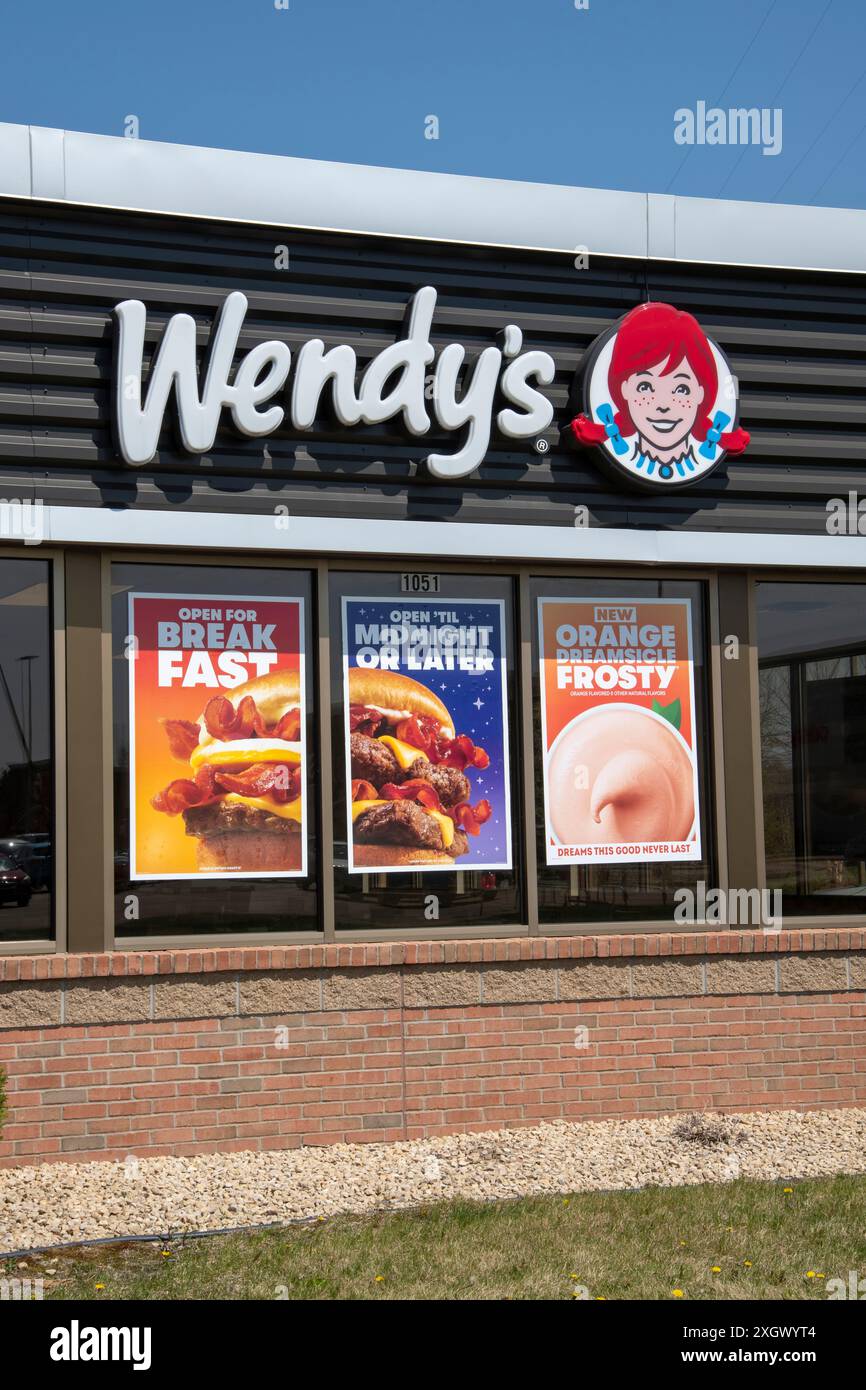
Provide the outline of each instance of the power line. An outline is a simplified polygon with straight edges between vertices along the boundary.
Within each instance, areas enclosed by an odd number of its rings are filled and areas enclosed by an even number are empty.
[[[716,100],[715,105],[719,106],[738,73],[745,59],[751,50],[770,16],[778,4],[778,0],[772,0],[762,20],[731,74],[722,92]],[[666,193],[670,191],[672,185],[681,173],[694,147],[693,145],[688,147],[685,155],[679,167],[674,173],[665,189]]]
[[[800,62],[832,5],[834,0],[827,0],[825,7],[798,54],[772,99],[771,106],[775,104]],[[748,148],[745,144],[733,168],[723,183],[716,196],[720,197],[738,168]]]
[[[857,89],[866,77],[865,70],[850,88],[840,104],[839,104],[798,162],[786,177],[772,196],[771,200],[775,200],[825,134],[829,127]]]
[[[810,204],[814,202],[853,148],[854,148],[866,130],[866,123],[864,123],[854,137],[815,193],[809,200]]]

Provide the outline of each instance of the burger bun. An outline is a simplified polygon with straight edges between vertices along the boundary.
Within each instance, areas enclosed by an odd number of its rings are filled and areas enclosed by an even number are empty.
[[[420,869],[432,865],[446,865],[452,868],[458,868],[454,858],[446,852],[428,849],[388,845],[362,844],[354,843],[353,848],[353,863],[355,868],[367,868],[371,871],[397,868]]]
[[[349,703],[353,705],[373,706],[379,709],[429,717],[439,723],[444,737],[453,739],[455,732],[452,717],[448,709],[432,690],[412,679],[397,672],[353,667],[348,672]]]

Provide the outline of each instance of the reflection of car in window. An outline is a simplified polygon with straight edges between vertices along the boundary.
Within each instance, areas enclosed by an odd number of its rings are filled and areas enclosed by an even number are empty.
[[[32,888],[37,890],[50,888],[52,867],[51,839],[43,833],[25,833],[16,836],[0,840],[0,854],[6,855],[25,871],[31,880]]]
[[[23,907],[29,904],[32,894],[32,882],[30,877],[19,865],[14,859],[7,855],[0,855],[0,905],[11,902]]]

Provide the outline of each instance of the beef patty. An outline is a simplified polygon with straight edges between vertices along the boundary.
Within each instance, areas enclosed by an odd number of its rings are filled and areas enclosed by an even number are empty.
[[[354,838],[359,843],[389,844],[440,851],[446,850],[439,823],[416,802],[406,801],[395,801],[372,807],[358,816],[354,823]],[[454,840],[446,852],[454,858],[468,851],[468,840],[464,831],[455,828]]]
[[[407,776],[411,778],[420,778],[431,783],[438,793],[442,806],[450,808],[460,803],[469,801],[471,788],[468,780],[464,774],[456,768],[432,764],[425,758],[419,757],[412,766]]]
[[[354,731],[350,736],[351,778],[367,780],[377,788],[388,782],[400,783],[405,775],[401,770],[394,754],[386,745],[373,738]]]
[[[202,806],[193,806],[183,812],[186,834],[194,836],[242,832],[278,831],[286,834],[299,833],[300,827],[298,823],[257,808],[235,803],[214,801]]]
[[[350,735],[351,778],[367,780],[378,789],[389,781],[398,785],[409,778],[426,780],[435,788],[444,807],[452,807],[470,798],[470,784],[464,774],[456,768],[432,764],[420,754],[407,772],[402,770],[390,748],[374,738],[355,732]]]

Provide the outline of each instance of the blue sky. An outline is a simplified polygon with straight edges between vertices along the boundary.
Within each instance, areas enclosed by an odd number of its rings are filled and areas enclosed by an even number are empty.
[[[866,208],[866,2],[858,0],[589,0],[589,10],[577,10],[574,0],[288,0],[288,9],[277,9],[273,0],[85,0],[85,4],[43,0],[5,7],[0,65],[0,119],[122,135],[126,115],[138,116],[142,138],[356,162],[580,185]],[[782,153],[765,157],[759,147],[679,146],[674,142],[674,111],[702,100],[709,106],[782,107]],[[425,139],[425,118],[438,117],[439,140]]]

